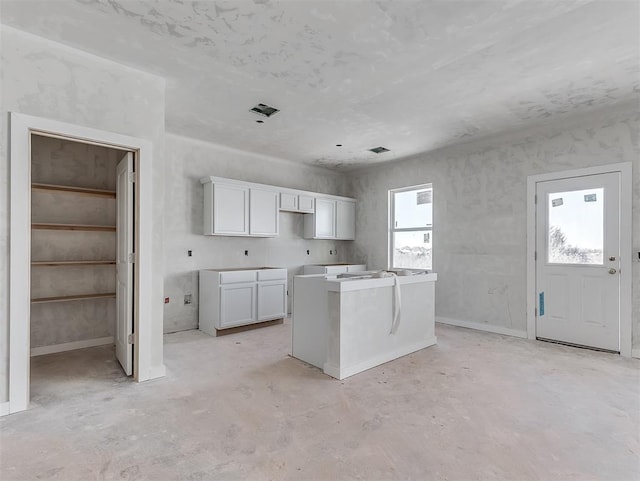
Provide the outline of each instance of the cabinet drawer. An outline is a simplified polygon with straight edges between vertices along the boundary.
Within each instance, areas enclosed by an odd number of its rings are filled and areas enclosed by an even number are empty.
[[[287,278],[287,269],[266,269],[258,271],[258,281],[273,280],[279,280]]]
[[[220,272],[220,284],[224,284],[244,282],[249,282],[256,281],[256,271],[231,271],[227,272]]]

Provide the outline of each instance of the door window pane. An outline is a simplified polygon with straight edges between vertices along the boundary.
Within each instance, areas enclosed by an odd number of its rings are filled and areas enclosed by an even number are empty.
[[[604,238],[604,189],[599,187],[594,189],[554,193],[548,194],[548,262],[566,264],[603,264]]]
[[[397,232],[393,232],[393,267],[398,268],[405,268],[428,269],[432,268],[432,230],[423,230],[425,231]]]

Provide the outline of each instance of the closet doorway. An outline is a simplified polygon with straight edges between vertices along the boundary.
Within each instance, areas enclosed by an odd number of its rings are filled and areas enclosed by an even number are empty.
[[[132,332],[133,303],[132,288],[134,252],[133,191],[134,153],[110,147],[33,133],[31,137],[31,277],[30,348],[32,357],[98,346],[110,346],[126,375],[131,375],[133,345],[128,341]],[[61,356],[48,356],[48,362],[53,362]],[[87,363],[95,357],[87,353]]]
[[[10,179],[9,320],[9,402],[5,414],[28,409],[30,398],[30,373],[32,353],[37,355],[71,349],[70,353],[80,353],[79,348],[101,345],[94,349],[110,349],[115,374],[124,378],[130,374],[136,382],[163,376],[161,321],[153,323],[154,313],[158,311],[152,289],[154,274],[153,247],[152,144],[147,140],[17,113],[11,113]],[[102,161],[71,164],[57,171],[52,167],[59,162],[68,162],[66,149],[85,149],[91,159],[95,159],[95,148],[104,150]],[[32,164],[32,154],[42,155],[42,144],[58,145],[58,155],[48,154],[56,162]],[[59,330],[45,328],[50,319],[66,326]],[[108,177],[95,176],[101,170],[109,173]],[[122,369],[115,362],[116,352],[122,363]],[[76,304],[76,313],[71,312],[71,304]],[[55,234],[63,239],[54,241]]]

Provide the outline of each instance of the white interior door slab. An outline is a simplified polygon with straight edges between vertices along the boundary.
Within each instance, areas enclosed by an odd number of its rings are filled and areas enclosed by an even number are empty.
[[[132,255],[134,251],[133,237],[133,204],[134,200],[132,176],[133,172],[133,155],[130,151],[118,164],[117,169],[116,199],[117,205],[117,232],[116,269],[117,273],[116,306],[117,313],[115,342],[116,346],[116,356],[126,374],[132,375],[133,346],[129,341],[129,335],[133,333],[133,262]]]
[[[540,182],[536,183],[536,289],[538,296],[535,337],[620,352],[620,173],[615,172]]]

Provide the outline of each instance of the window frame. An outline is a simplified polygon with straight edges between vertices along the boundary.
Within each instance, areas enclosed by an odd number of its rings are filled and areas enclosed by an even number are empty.
[[[432,265],[430,270],[433,270],[433,217],[434,191],[432,183],[421,184],[388,190],[388,253],[387,251],[388,258],[387,263],[388,269],[396,269],[424,271],[424,268],[415,268],[397,267],[393,265],[394,241],[394,234],[397,232],[410,232],[429,231],[431,240],[432,250]],[[411,191],[427,190],[431,190],[432,218],[432,223],[425,226],[400,228],[395,227],[395,194]]]

